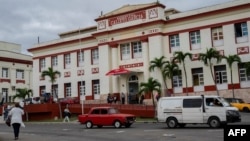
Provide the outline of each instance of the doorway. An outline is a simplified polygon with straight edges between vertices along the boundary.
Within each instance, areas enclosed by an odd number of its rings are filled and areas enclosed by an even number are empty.
[[[139,86],[138,77],[135,75],[133,75],[129,77],[128,82],[128,93],[129,91],[128,96],[128,103],[131,104],[138,104],[139,98],[138,99]]]

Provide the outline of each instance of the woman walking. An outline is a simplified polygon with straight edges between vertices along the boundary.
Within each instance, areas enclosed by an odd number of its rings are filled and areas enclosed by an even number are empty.
[[[22,108],[21,110],[19,103],[16,103],[15,106],[16,107],[14,107],[9,111],[9,115],[7,116],[11,116],[11,123],[12,127],[13,127],[15,140],[18,140],[20,128],[21,124],[23,124],[22,117],[23,114],[24,116],[24,112]]]

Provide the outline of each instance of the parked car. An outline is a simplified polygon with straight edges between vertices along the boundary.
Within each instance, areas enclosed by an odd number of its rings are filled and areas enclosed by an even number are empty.
[[[79,104],[80,102],[78,98],[76,97],[65,97],[67,98],[63,98],[59,99],[59,100],[61,104],[66,104],[64,105],[69,104]]]
[[[231,105],[239,109],[239,111],[248,112],[250,112],[250,104],[249,103],[245,103],[243,99],[237,98],[225,98]]]
[[[132,114],[130,114],[120,113],[119,110],[113,107],[108,107],[95,107],[91,108],[88,114],[79,115],[78,117],[78,121],[82,124],[86,124],[86,128],[91,128],[95,125],[99,128],[103,127],[104,126],[114,126],[115,128],[119,128],[123,126],[124,126],[127,128],[129,128],[136,120],[136,116]]]

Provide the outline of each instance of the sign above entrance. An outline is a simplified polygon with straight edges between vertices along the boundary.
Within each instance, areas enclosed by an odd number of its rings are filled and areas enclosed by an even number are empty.
[[[130,70],[128,70],[124,68],[120,68],[111,70],[107,73],[105,74],[108,76],[113,75],[117,75],[130,73]]]
[[[108,22],[109,26],[113,26],[114,25],[123,23],[133,21],[142,19],[146,19],[146,11],[144,10],[145,11],[140,11],[128,14],[115,17],[108,19]]]

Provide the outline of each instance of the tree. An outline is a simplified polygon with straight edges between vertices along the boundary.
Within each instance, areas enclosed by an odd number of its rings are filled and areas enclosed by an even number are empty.
[[[209,66],[211,75],[215,85],[217,93],[218,96],[219,94],[219,90],[218,92],[216,81],[215,83],[215,78],[213,72],[213,63],[212,63],[214,59],[218,64],[221,60],[222,58],[222,54],[221,56],[218,50],[217,52],[217,50],[213,48],[208,48],[210,49],[207,49],[206,53],[201,53],[200,52],[199,57],[198,59],[203,62],[206,66]]]
[[[140,96],[143,92],[147,94],[149,94],[147,93],[151,94],[151,96],[154,108],[155,110],[155,104],[153,92],[155,91],[159,93],[157,94],[161,94],[161,84],[156,80],[151,77],[150,77],[147,82],[141,82],[140,85],[140,89],[139,94]]]
[[[180,75],[179,74],[179,68],[177,64],[172,61],[173,62],[169,62],[164,66],[163,75],[165,79],[167,78],[171,79],[172,85],[173,88],[173,76],[176,74]]]
[[[232,89],[233,98],[235,98],[234,91],[233,77],[232,72],[232,64],[235,62],[241,63],[241,58],[237,55],[236,54],[234,55],[223,56],[224,60],[225,58],[228,65],[229,66],[231,79]]]
[[[33,97],[33,93],[31,89],[23,88],[18,88],[17,90],[16,88],[16,93],[17,91],[16,95],[13,96],[13,100],[15,100],[17,98],[24,100],[27,96],[29,99],[32,95]]]
[[[149,70],[150,72],[154,71],[155,68],[158,68],[160,70],[162,77],[166,90],[167,91],[168,91],[167,82],[166,84],[166,79],[164,77],[164,67],[167,62],[168,64],[168,61],[165,61],[165,57],[163,56],[159,58],[155,58],[154,60],[150,61],[150,65]]]
[[[60,78],[61,73],[58,71],[54,71],[53,68],[49,67],[48,70],[46,70],[42,71],[41,76],[42,77],[48,76],[50,78],[51,86],[51,93],[54,98],[53,87],[54,83],[55,83],[58,75]],[[58,99],[58,95],[55,94],[56,98],[57,99]]]
[[[178,52],[174,52],[174,57],[173,61],[175,62],[176,61],[180,63],[181,64],[182,62],[185,78],[186,91],[186,95],[188,95],[188,91],[187,76],[185,64],[185,58],[188,57],[191,61],[192,55],[192,54],[187,52],[185,53],[181,52],[183,51],[176,51]]]
[[[58,71],[54,71],[53,68],[49,67],[48,70],[46,70],[42,71],[41,77],[49,76],[48,77],[50,78],[51,86],[51,93],[54,98],[53,87],[54,83],[55,83],[58,75],[60,78],[61,73]],[[60,115],[60,118],[62,118],[62,116],[61,105],[59,101],[58,103]],[[58,95],[54,94],[56,95],[56,99],[58,100]]]
[[[246,72],[247,76],[250,76],[250,62],[246,62],[248,63],[245,63]]]

